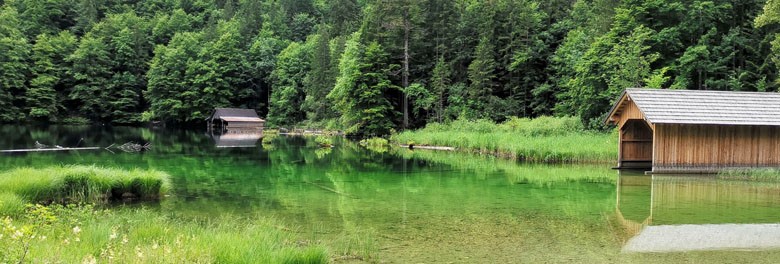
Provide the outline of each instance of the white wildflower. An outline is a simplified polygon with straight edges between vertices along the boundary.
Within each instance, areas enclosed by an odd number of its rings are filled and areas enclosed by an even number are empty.
[[[76,226],[73,229],[73,233],[77,235],[81,232],[81,231],[80,227]]]
[[[97,262],[96,258],[94,256],[90,255],[89,255],[83,259],[82,263],[85,264],[96,264]]]

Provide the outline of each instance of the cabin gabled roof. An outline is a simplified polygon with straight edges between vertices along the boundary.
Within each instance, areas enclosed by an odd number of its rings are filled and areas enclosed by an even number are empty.
[[[212,120],[221,119],[230,122],[230,121],[251,122],[265,122],[257,114],[255,110],[251,109],[231,108],[215,108],[213,113],[208,119]]]
[[[621,109],[629,101],[633,101],[643,114],[648,122],[652,124],[701,124],[724,125],[757,125],[780,126],[780,93],[768,92],[743,92],[721,91],[653,89],[631,88],[625,90],[608,115],[605,123],[609,124],[614,123],[614,116],[619,114]]]

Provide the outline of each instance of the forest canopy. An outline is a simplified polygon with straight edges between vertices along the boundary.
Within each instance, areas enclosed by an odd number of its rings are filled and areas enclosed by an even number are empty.
[[[0,8],[0,122],[89,122],[131,124],[147,121],[181,124],[200,123],[216,107],[239,107],[256,109],[273,126],[307,125],[344,129],[354,134],[375,135],[457,119],[487,119],[498,122],[510,117],[579,116],[587,128],[597,128],[613,100],[627,87],[748,91],[777,91],[780,56],[780,6],[777,1],[625,0],[221,0],[5,0]]]

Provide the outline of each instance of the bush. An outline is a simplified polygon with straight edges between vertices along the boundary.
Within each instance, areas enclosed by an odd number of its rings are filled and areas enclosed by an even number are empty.
[[[332,138],[325,136],[317,136],[315,139],[315,141],[318,145],[319,147],[328,148],[332,147],[333,145],[333,143]]]
[[[374,138],[364,139],[360,141],[360,145],[361,145],[372,151],[382,153],[387,152],[389,149],[390,145],[388,140],[383,138],[375,137]]]

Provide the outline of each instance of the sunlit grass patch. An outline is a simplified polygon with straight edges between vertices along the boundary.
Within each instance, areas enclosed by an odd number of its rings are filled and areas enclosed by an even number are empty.
[[[518,118],[513,118],[501,124],[497,124],[484,120],[470,121],[458,120],[448,124],[432,124],[423,129],[415,131],[406,131],[392,136],[392,140],[401,144],[412,142],[418,145],[429,145],[455,147],[458,151],[491,154],[526,161],[554,163],[561,162],[604,162],[614,160],[617,156],[617,134],[605,133],[583,130],[577,119],[572,117],[555,118],[551,117],[541,117],[536,119]]]
[[[91,206],[79,207],[54,205],[50,206],[30,206],[24,217],[13,218],[9,217],[2,218],[0,246],[5,250],[0,253],[0,262],[19,262],[23,260],[33,262],[77,263],[81,262],[98,263],[110,262],[127,263],[325,263],[329,261],[328,251],[322,246],[314,242],[300,240],[295,232],[268,218],[233,218],[225,217],[198,221],[175,219],[147,209],[94,210]]]
[[[11,199],[13,194],[25,203],[97,203],[115,199],[131,198],[136,199],[157,199],[166,193],[170,188],[170,182],[169,175],[163,172],[152,170],[127,170],[104,168],[93,166],[56,166],[41,169],[33,168],[19,168],[0,173],[0,188],[4,193],[2,199],[12,204],[17,199]],[[1,206],[6,213],[10,213],[9,205]]]

